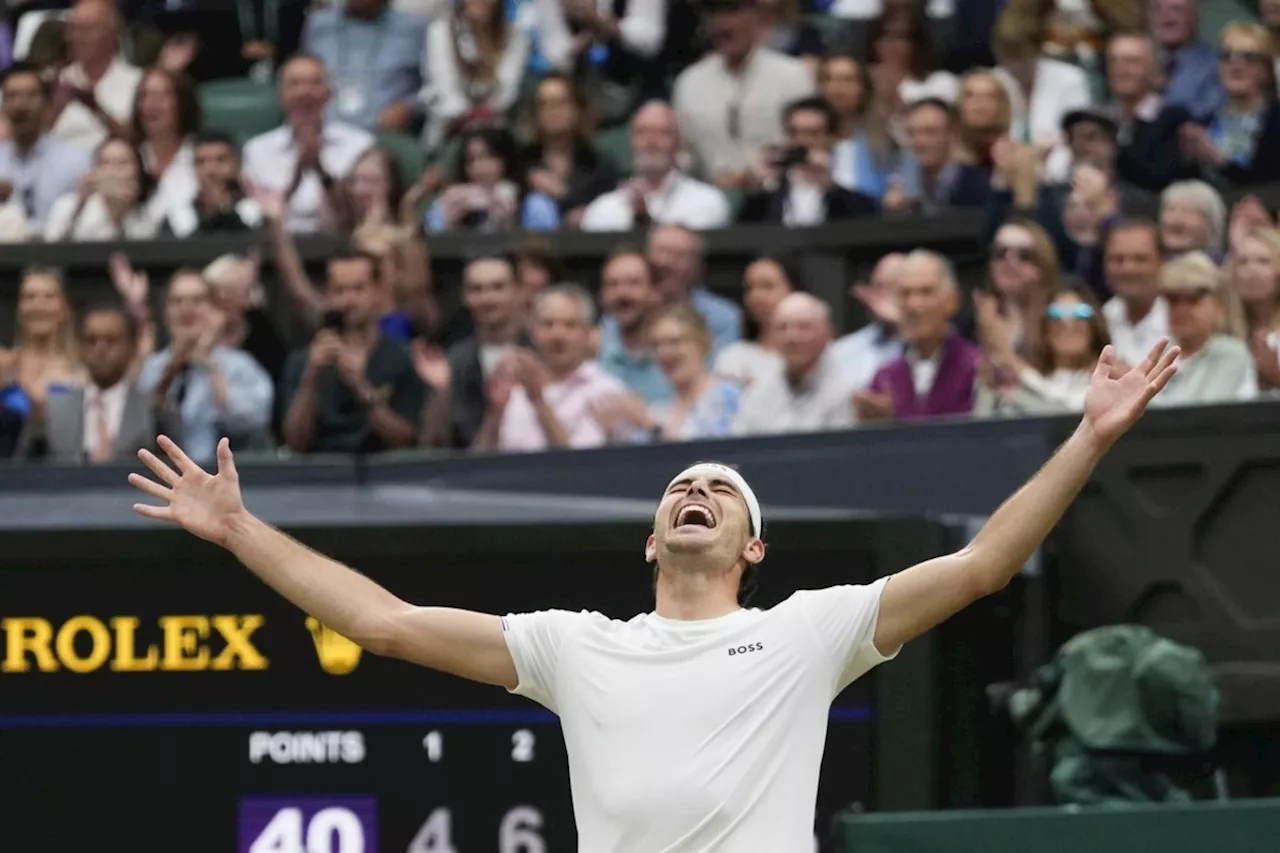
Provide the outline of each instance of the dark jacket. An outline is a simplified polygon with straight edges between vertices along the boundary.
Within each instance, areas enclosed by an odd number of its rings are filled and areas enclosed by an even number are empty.
[[[1182,161],[1179,146],[1179,130],[1182,125],[1192,120],[1191,114],[1184,106],[1164,106],[1151,121],[1135,120],[1129,138],[1119,146],[1116,164],[1117,175],[1123,183],[1155,192],[1160,192],[1171,183],[1190,176],[1193,171]]]
[[[743,223],[783,223],[790,190],[789,182],[784,178],[774,190],[751,195],[745,198],[737,220]],[[833,184],[824,197],[825,221],[835,221],[874,215],[878,209],[876,201],[868,196]]]
[[[449,348],[446,355],[451,373],[449,411],[445,446],[456,449],[467,449],[472,445],[479,432],[488,410],[488,395],[480,357],[480,346],[477,336],[471,335],[459,341]],[[521,346],[529,346],[529,341],[523,336],[516,343]]]

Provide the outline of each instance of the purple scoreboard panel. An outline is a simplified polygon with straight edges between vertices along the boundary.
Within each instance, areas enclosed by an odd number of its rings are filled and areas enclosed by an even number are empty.
[[[0,851],[116,850],[143,853],[569,853],[577,849],[565,749],[556,716],[521,697],[373,655],[292,607],[242,569],[182,539],[192,558],[25,564],[0,566]],[[622,559],[614,552],[451,564],[447,573],[424,571],[419,557],[362,562],[359,553],[341,555],[405,598],[500,613],[554,607],[589,607],[622,618],[652,606],[649,569],[640,562],[628,576],[604,570]],[[870,686],[860,681],[837,700],[830,723],[814,833],[824,836],[832,813],[870,795]],[[851,554],[842,550],[805,559],[802,572],[777,559],[775,578],[786,583],[775,601],[796,588],[851,580]]]

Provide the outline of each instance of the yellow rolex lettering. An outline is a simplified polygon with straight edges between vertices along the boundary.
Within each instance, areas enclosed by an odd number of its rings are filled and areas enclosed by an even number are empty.
[[[227,671],[235,669],[248,670],[262,670],[267,668],[269,662],[252,643],[251,635],[264,624],[264,618],[260,615],[252,614],[247,616],[220,615],[214,616],[212,620],[213,627],[226,642],[226,646],[213,660],[210,668],[216,671]]]
[[[7,618],[0,621],[0,630],[5,634],[5,656],[0,665],[0,672],[11,673],[26,672],[30,670],[29,656],[34,658],[37,668],[42,672],[54,672],[60,667],[51,647],[54,633],[50,621],[38,618]]]
[[[159,621],[164,637],[161,669],[171,671],[201,671],[208,668],[210,655],[208,647],[201,642],[209,636],[210,623],[208,617],[196,615],[186,616],[162,616]]]
[[[66,669],[76,673],[87,673],[99,669],[111,654],[111,635],[106,625],[94,617],[82,615],[74,617],[62,625],[55,638],[55,650],[58,658]],[[90,641],[90,649],[86,655],[81,656],[76,647],[76,637],[82,633],[86,634]]]
[[[136,633],[140,623],[139,618],[123,616],[111,618],[110,622],[115,638],[115,654],[111,664],[111,670],[126,672],[143,672],[156,670],[159,662],[159,648],[154,645],[148,646],[142,659],[136,656]]]

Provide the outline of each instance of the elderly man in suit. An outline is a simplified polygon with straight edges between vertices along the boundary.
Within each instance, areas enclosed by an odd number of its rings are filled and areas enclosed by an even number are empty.
[[[86,385],[63,394],[50,395],[46,405],[43,433],[33,437],[28,446],[29,455],[64,463],[98,464],[131,459],[141,447],[151,447],[156,434],[150,398],[139,389],[130,372],[137,354],[138,328],[132,315],[121,306],[101,306],[84,314],[80,329],[81,354],[88,376]]]

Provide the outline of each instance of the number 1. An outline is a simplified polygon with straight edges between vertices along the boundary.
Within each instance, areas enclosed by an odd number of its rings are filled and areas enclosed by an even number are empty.
[[[423,738],[423,747],[427,754],[429,761],[435,763],[441,760],[443,749],[443,739],[440,731],[432,731]]]

